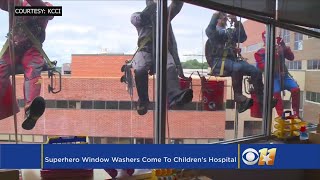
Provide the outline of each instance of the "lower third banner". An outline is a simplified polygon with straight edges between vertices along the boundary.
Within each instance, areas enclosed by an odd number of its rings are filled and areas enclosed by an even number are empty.
[[[201,168],[206,169],[217,169],[221,168],[226,169],[236,169],[238,166],[238,145],[223,145],[219,146],[209,145],[44,145],[43,168],[49,169],[60,168],[73,168],[71,169],[85,168],[108,169],[108,168],[125,169],[136,169],[169,168],[190,168],[197,169]]]
[[[165,168],[186,169],[320,169],[320,145],[305,144],[301,145],[271,144],[243,144],[239,145],[235,144],[230,145],[214,144],[201,145],[197,144],[191,145],[181,145],[169,144],[165,145],[141,144],[138,145],[132,144],[123,145],[117,144],[57,144],[36,145],[22,144],[13,145],[3,144],[0,147],[0,169],[85,169],[89,168],[96,169],[159,169]]]

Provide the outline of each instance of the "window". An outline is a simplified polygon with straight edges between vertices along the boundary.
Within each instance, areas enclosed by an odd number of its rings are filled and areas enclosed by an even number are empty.
[[[93,108],[93,104],[92,103],[94,102],[90,101],[81,101],[81,109],[92,109]]]
[[[181,139],[172,139],[170,143],[171,144],[183,144],[183,140]]]
[[[316,102],[317,93],[315,92],[311,92],[311,99],[310,100],[314,102]]]
[[[153,139],[146,138],[145,140],[145,144],[153,144]]]
[[[301,70],[302,68],[302,62],[297,60],[293,61],[286,61],[286,63],[285,63],[289,71],[290,70]]]
[[[303,48],[303,34],[299,33],[294,33],[295,35],[294,50],[302,50]]]
[[[76,107],[77,101],[69,101],[69,109],[76,109]]]
[[[310,70],[316,70],[320,69],[320,60],[308,60],[307,65],[307,69]]]
[[[94,109],[105,109],[105,101],[94,101]]]
[[[228,130],[233,130],[234,128],[234,121],[226,121],[226,125],[225,129]]]
[[[311,101],[311,93],[312,92],[308,91],[306,93],[306,100]]]
[[[320,103],[320,93],[317,93],[317,98],[316,102]]]
[[[243,136],[245,137],[247,136],[251,136],[261,134],[262,130],[262,121],[244,121],[244,129]]]
[[[57,108],[68,108],[68,101],[63,100],[59,100],[55,103],[57,103]]]
[[[247,51],[245,52],[251,52],[259,50],[262,46],[261,43],[256,43],[258,44],[255,44],[247,46]]]
[[[46,108],[56,108],[56,101],[54,100],[46,100]]]
[[[136,138],[135,143],[136,144],[144,144],[144,138]]]
[[[290,31],[285,29],[282,29],[283,36],[283,40],[286,44],[290,43]]]
[[[320,92],[313,92],[307,91],[306,96],[306,100],[309,101],[313,102],[320,103]]]

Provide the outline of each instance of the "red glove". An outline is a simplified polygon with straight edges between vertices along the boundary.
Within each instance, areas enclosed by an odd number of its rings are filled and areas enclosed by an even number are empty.
[[[282,38],[281,37],[277,37],[276,39],[277,43],[277,45],[285,45],[285,44]]]

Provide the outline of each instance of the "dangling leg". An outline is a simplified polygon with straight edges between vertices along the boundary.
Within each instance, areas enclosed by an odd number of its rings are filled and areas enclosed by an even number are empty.
[[[139,115],[145,115],[148,111],[149,100],[148,89],[148,72],[150,69],[152,64],[151,53],[149,53],[141,51],[137,52],[133,60],[132,66],[134,70],[135,76],[135,80],[137,91],[137,92],[139,98],[138,100],[137,111]]]
[[[232,74],[231,72],[232,83],[234,94],[234,99],[236,103],[237,101],[238,107],[238,112],[241,113],[245,111],[250,108],[253,104],[253,100],[251,98],[247,98],[247,97],[243,95],[242,86],[243,77],[243,73],[241,72],[242,66],[240,63],[236,62],[234,62],[232,66]]]
[[[291,93],[292,101],[292,105],[293,115],[299,117],[300,101],[300,90],[299,86],[293,78],[288,75],[286,75],[285,80],[285,89],[289,90]]]
[[[240,61],[241,65],[240,67],[241,67],[240,71],[244,73],[244,75],[248,75],[251,77],[255,92],[257,96],[257,100],[260,105],[261,108],[263,108],[263,98],[264,92],[263,88],[262,75],[261,71],[254,66],[249,64],[248,63],[244,61]],[[273,98],[271,107],[274,108],[276,105],[278,100],[274,99]]]
[[[24,87],[25,109],[25,120],[22,125],[23,129],[29,130],[33,129],[38,119],[41,117],[45,110],[45,101],[41,96],[40,98],[41,84],[41,72],[43,68],[44,64],[44,62],[43,58],[39,52],[36,49],[32,48],[27,51],[22,59],[22,63],[24,68],[24,74],[25,78]]]
[[[0,60],[0,120],[4,119],[13,115],[14,113],[18,113],[19,112],[19,108],[16,101],[13,102],[12,95],[12,87],[10,79],[10,59],[8,54],[4,54],[3,58],[1,59]],[[14,104],[14,109],[12,109],[13,107]]]
[[[135,69],[137,70],[134,70],[135,74],[135,80],[138,96],[139,98],[137,107],[137,111],[139,115],[144,115],[147,113],[148,109],[149,100],[148,91],[148,72],[144,70],[139,69]]]
[[[283,101],[281,96],[281,92],[280,81],[279,76],[275,76],[274,81],[274,97],[277,101],[277,103],[275,107],[277,112],[278,116],[282,116],[283,112]]]
[[[169,52],[168,54],[167,67],[167,90],[169,107],[171,107],[175,105],[179,105],[178,106],[186,104],[192,101],[193,97],[193,90],[191,89],[187,89],[181,90],[180,87],[178,75],[177,70],[172,56]]]

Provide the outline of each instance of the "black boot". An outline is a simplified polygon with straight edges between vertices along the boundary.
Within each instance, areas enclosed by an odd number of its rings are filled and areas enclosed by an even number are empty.
[[[139,115],[145,115],[148,111],[149,101],[145,102],[141,102],[139,99],[136,109],[137,107],[137,111]]]
[[[193,97],[193,90],[191,89],[187,89],[181,90],[180,87],[178,75],[176,67],[175,67],[172,66],[167,68],[167,91],[168,97],[169,103],[168,101],[169,107],[170,108],[174,106],[174,105],[181,106],[188,103],[192,101]]]
[[[245,96],[241,94],[237,93],[235,93],[235,97],[234,98],[237,103],[237,109],[239,113],[243,113],[244,112],[253,106],[253,99],[249,98],[248,98]]]
[[[173,107],[175,105],[179,106],[183,106],[183,105],[191,102],[193,98],[193,90],[191,89],[185,89],[180,92],[180,94],[176,95],[169,103],[169,108]]]
[[[23,129],[28,130],[30,130],[34,128],[38,119],[42,116],[45,110],[45,101],[42,97],[38,96],[33,100],[31,104],[25,111],[25,119],[22,125]]]
[[[137,106],[137,111],[139,115],[145,115],[148,111],[149,100],[148,91],[148,73],[147,71],[139,70],[140,71],[135,70],[135,79],[137,91],[139,98]]]

